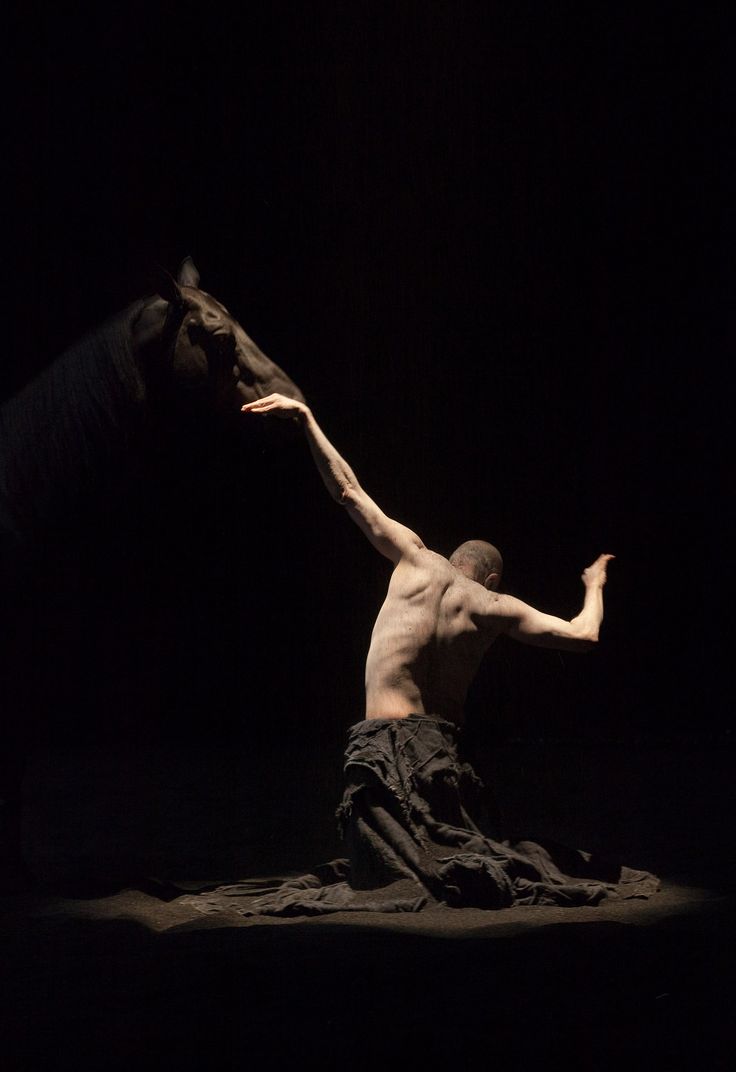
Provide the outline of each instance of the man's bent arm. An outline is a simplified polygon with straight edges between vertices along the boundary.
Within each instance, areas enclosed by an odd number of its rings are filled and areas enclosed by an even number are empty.
[[[594,563],[583,571],[582,578],[585,588],[583,607],[577,615],[569,621],[541,612],[513,597],[500,595],[495,597],[492,617],[497,618],[501,625],[501,631],[526,644],[572,651],[586,651],[597,643],[604,610],[602,589],[606,582],[607,566],[613,555],[604,553],[598,557]]]
[[[273,394],[243,406],[242,412],[261,414],[270,413],[297,419],[304,429],[309,448],[321,478],[332,498],[346,508],[351,517],[377,549],[396,564],[403,556],[424,546],[419,537],[409,529],[398,522],[387,517],[361,486],[353,470],[322,431],[311,410],[305,403],[279,394]]]

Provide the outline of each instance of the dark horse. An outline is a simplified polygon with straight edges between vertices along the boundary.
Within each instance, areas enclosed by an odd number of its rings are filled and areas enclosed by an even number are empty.
[[[222,304],[199,288],[199,274],[190,258],[184,261],[176,279],[161,271],[157,280],[158,294],[136,301],[68,349],[49,368],[0,408],[0,537],[8,555],[12,545],[34,538],[56,523],[104,478],[106,469],[144,438],[146,430],[160,418],[175,415],[206,415],[235,420],[241,405],[275,391],[301,399],[301,391],[283,370],[266,357]]]
[[[3,671],[0,675],[0,752],[0,836],[15,840],[20,796],[20,780],[29,752],[52,724],[70,725],[83,705],[87,678],[103,675],[80,632],[84,618],[85,637],[108,630],[120,606],[115,601],[103,609],[95,593],[124,588],[126,576],[120,569],[119,551],[129,554],[125,531],[113,548],[109,570],[96,569],[86,559],[109,555],[103,517],[114,497],[118,520],[137,508],[136,489],[141,483],[176,482],[186,496],[190,454],[178,453],[180,473],[154,464],[163,442],[170,458],[187,438],[212,449],[211,431],[231,426],[241,429],[240,405],[275,391],[302,399],[301,391],[284,371],[267,358],[222,304],[199,287],[199,275],[191,259],[185,260],[175,278],[164,272],[157,273],[155,293],[136,301],[73,345],[0,408],[0,613]],[[152,518],[174,500],[165,490],[151,492]],[[108,697],[118,686],[113,682],[98,709],[109,716]],[[69,578],[69,562],[78,563],[82,583]],[[160,529],[147,535],[150,543],[160,540]],[[139,629],[144,607],[129,630]],[[64,691],[64,673],[72,684]]]

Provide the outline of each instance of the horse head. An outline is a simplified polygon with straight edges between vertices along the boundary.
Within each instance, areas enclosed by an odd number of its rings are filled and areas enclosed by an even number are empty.
[[[142,356],[144,378],[186,408],[209,409],[219,415],[234,417],[239,414],[242,405],[276,391],[303,401],[303,393],[284,371],[264,354],[222,303],[200,288],[200,276],[191,258],[187,258],[180,267],[176,278],[159,269],[156,280],[156,294],[143,305],[132,324],[134,346]]]
[[[161,271],[153,294],[136,301],[75,342],[0,407],[0,571],[8,538],[13,548],[75,515],[81,500],[92,502],[99,488],[107,486],[111,467],[125,469],[125,461],[151,433],[174,443],[182,417],[187,443],[198,428],[204,437],[232,428],[240,440],[249,441],[256,426],[242,420],[241,406],[276,391],[303,401],[302,392],[286,373],[261,351],[225,307],[199,287],[199,274],[189,258],[181,266],[176,279]],[[279,445],[294,436],[295,422],[281,421],[271,424],[267,442]]]

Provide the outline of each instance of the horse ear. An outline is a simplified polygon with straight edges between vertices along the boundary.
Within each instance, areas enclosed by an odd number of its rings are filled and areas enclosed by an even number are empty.
[[[178,283],[183,286],[198,288],[200,279],[200,275],[191,257],[187,256],[182,262],[179,268],[178,275]]]
[[[176,280],[172,277],[170,273],[160,266],[156,266],[153,271],[153,285],[156,292],[160,297],[171,303],[179,303],[183,300],[180,288]]]

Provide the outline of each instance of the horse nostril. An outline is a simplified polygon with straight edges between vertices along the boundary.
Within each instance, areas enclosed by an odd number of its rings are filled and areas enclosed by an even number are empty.
[[[256,381],[254,375],[248,366],[244,365],[239,367],[240,379],[248,386],[253,386]]]

